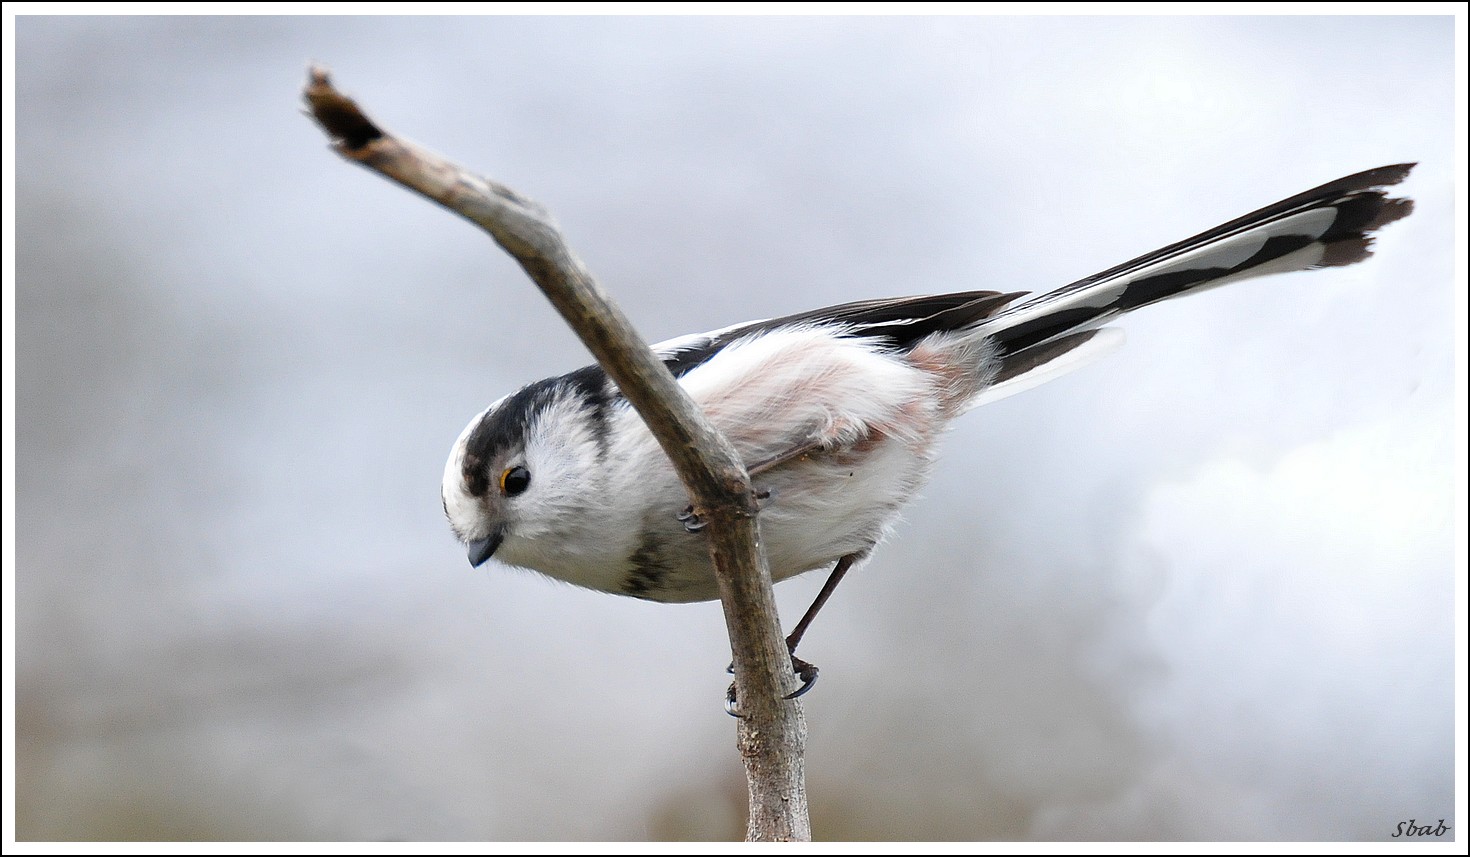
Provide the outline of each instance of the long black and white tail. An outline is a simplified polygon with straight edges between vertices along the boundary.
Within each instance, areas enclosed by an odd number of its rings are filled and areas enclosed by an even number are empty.
[[[1415,164],[1399,164],[1361,172],[1325,184],[1061,288],[1011,305],[977,327],[1002,349],[1002,370],[974,405],[1010,395],[1083,365],[1121,342],[1120,331],[1098,329],[1113,317],[1160,301],[1267,274],[1349,265],[1368,258],[1374,231],[1413,212],[1412,200],[1389,197],[1383,188],[1403,181]]]

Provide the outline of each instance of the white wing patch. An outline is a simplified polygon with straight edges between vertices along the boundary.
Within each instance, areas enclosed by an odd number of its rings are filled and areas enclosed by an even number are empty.
[[[1028,390],[1085,366],[1108,355],[1122,346],[1126,338],[1123,329],[1110,327],[1095,330],[1075,347],[1059,354],[1055,358],[988,387],[971,400],[966,410],[985,404],[991,403]]]

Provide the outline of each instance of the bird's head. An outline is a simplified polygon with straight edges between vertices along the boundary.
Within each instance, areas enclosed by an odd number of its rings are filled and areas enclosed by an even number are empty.
[[[598,468],[607,449],[607,394],[605,377],[595,378],[585,371],[534,383],[500,400],[472,419],[452,448],[443,474],[442,493],[444,511],[455,534],[467,547],[470,563],[477,567],[494,555],[511,564],[540,568],[544,564],[535,560],[552,546],[548,542],[586,516],[588,504],[597,502]]]

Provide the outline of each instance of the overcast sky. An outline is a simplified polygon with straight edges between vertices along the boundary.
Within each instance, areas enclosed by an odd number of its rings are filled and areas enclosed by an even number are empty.
[[[850,575],[802,646],[823,677],[808,698],[810,787],[818,837],[890,839],[1389,839],[1401,820],[1453,825],[1455,458],[1465,442],[1453,417],[1455,327],[1453,25],[1448,17],[1097,18],[21,18],[16,23],[17,835],[23,839],[629,839],[739,836],[744,784],[722,701],[729,655],[718,605],[664,606],[584,591],[492,563],[472,572],[445,524],[437,493],[445,455],[467,419],[515,386],[590,360],[514,264],[472,227],[335,156],[297,104],[308,60],[322,61],[381,123],[549,205],[580,255],[651,340],[843,301],[948,289],[1048,290],[1344,174],[1412,160],[1415,215],[1386,229],[1366,264],[1251,281],[1127,317],[1128,346],[1101,364],[968,415],[948,436],[936,477],[871,561]],[[788,628],[822,582],[816,573],[777,589]]]

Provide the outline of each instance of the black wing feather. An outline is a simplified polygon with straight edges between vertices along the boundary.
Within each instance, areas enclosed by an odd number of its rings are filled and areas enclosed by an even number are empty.
[[[677,377],[704,363],[725,347],[738,339],[786,327],[804,325],[829,325],[843,328],[843,334],[852,337],[877,340],[887,347],[903,351],[933,333],[962,329],[992,316],[1027,292],[1002,293],[991,289],[944,294],[913,296],[852,302],[749,323],[680,341],[663,355],[663,361]]]

